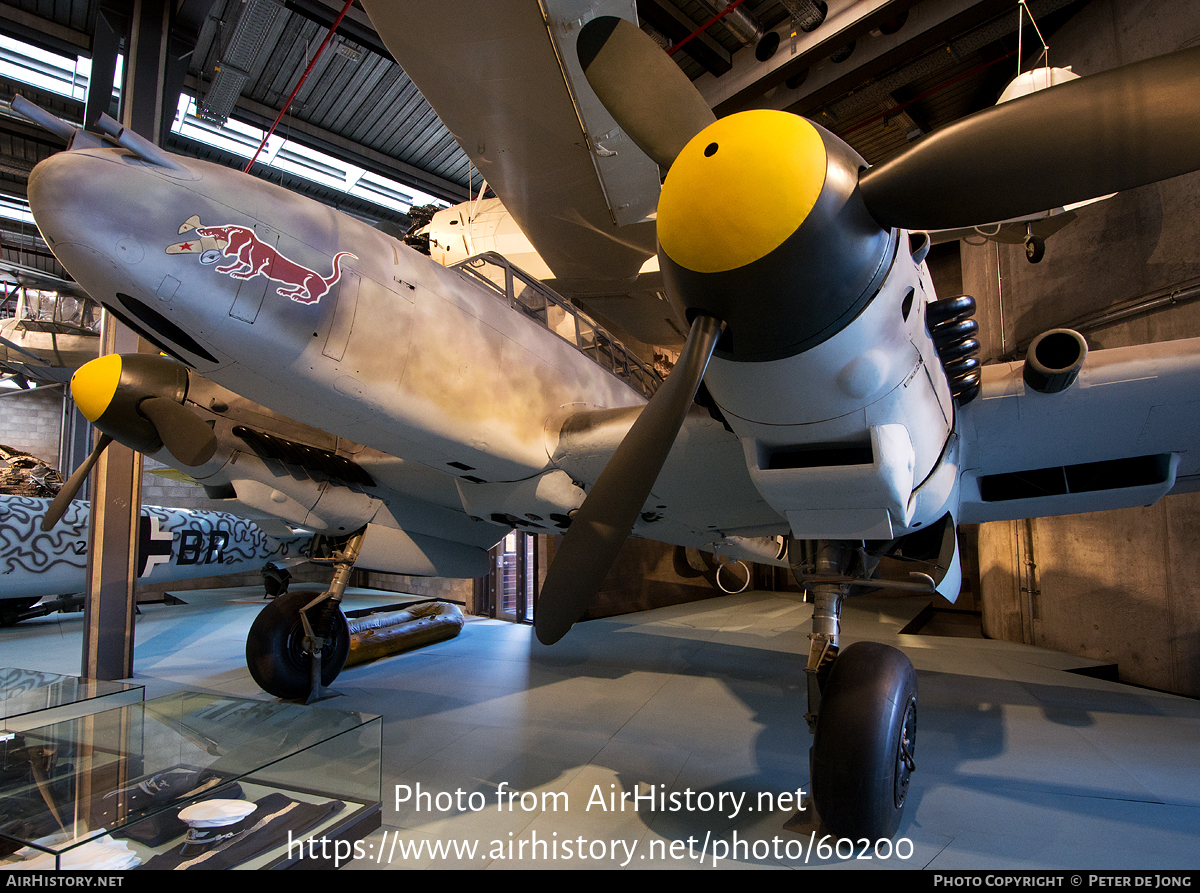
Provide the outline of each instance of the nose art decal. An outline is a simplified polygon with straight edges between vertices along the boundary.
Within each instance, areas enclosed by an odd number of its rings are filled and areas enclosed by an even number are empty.
[[[332,274],[327,278],[285,256],[272,246],[261,240],[251,228],[237,225],[203,226],[197,216],[191,216],[179,229],[180,234],[192,232],[195,238],[170,245],[165,250],[167,254],[197,254],[202,264],[212,264],[223,258],[233,259],[228,264],[215,267],[215,271],[239,280],[249,280],[260,274],[281,284],[275,292],[303,304],[316,304],[341,277],[341,260],[345,257],[357,259],[356,255],[343,251],[334,256]]]

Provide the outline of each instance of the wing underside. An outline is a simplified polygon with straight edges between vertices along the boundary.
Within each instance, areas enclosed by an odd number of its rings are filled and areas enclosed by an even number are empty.
[[[1200,338],[1091,352],[1076,382],[1064,392],[1046,395],[1035,392],[1025,386],[1020,362],[984,367],[981,396],[963,409],[960,429],[970,448],[962,469],[960,522],[968,523],[1103,510],[1149,504],[1170,493],[1200,489],[1200,457],[1192,446],[1200,440]]]
[[[789,533],[787,521],[770,507],[754,486],[747,469],[740,439],[704,409],[693,405],[633,528],[635,536],[775,564],[779,549],[773,538]],[[637,408],[579,412],[563,425],[553,449],[552,460],[575,480],[594,483],[641,410]]]
[[[522,0],[483,3],[464,1],[441,4],[433,15],[426,6],[408,2],[368,2],[364,4],[383,40],[554,273],[557,290],[592,307],[620,327],[649,343],[677,343],[682,337],[665,320],[664,303],[649,298],[637,274],[657,250],[653,214],[659,190],[659,168],[629,141],[599,104],[580,74],[574,47],[581,17],[605,13],[633,17],[633,4],[614,0],[588,5],[569,0],[540,4]]]

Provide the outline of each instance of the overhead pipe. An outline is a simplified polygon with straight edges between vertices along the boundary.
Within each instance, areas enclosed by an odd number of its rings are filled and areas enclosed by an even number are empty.
[[[744,47],[756,44],[763,36],[764,32],[756,16],[748,10],[741,8],[735,3],[724,3],[719,0],[699,0],[700,5],[716,16],[702,27],[706,28],[716,20],[721,20],[725,26]]]
[[[733,13],[746,0],[731,0],[722,10],[711,17],[700,26],[666,51],[668,55],[673,56],[676,52],[693,39],[707,30],[712,25]]]

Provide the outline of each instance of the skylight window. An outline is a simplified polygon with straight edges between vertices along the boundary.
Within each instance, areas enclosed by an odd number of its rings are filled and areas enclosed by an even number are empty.
[[[258,159],[258,163],[405,214],[413,204],[432,204],[440,208],[448,207],[448,203],[386,177],[372,173],[328,154],[306,147],[294,141],[273,134]],[[230,118],[221,127],[200,118],[196,98],[181,95],[172,131],[180,136],[213,146],[248,160],[254,155],[262,138],[263,130]]]
[[[91,60],[79,57],[72,59],[52,52],[41,50],[7,36],[0,35],[0,75],[42,90],[84,101],[91,68]]]
[[[448,203],[393,180],[367,171],[334,157],[273,134],[256,162],[405,215],[413,204],[432,204],[439,208],[448,207]],[[40,49],[0,34],[0,76],[85,103],[92,60],[80,56],[73,59]],[[180,97],[172,129],[177,135],[248,160],[257,152],[264,130],[230,118],[221,127],[199,118],[196,100],[185,94]],[[4,199],[0,201],[0,217],[32,223],[27,205],[14,200]],[[124,59],[119,55],[114,90],[119,90]]]
[[[0,194],[0,218],[31,224],[35,223],[27,201],[15,196]]]

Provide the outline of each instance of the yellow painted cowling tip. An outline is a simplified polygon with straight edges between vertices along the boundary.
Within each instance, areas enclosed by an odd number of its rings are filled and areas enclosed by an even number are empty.
[[[79,368],[71,378],[71,396],[83,415],[91,422],[95,423],[110,405],[118,385],[122,369],[121,355],[111,354],[90,361]]]
[[[766,256],[795,232],[811,212],[824,186],[828,160],[824,144],[816,128],[802,117],[773,110],[754,110],[721,118],[695,136],[677,156],[662,187],[657,216],[660,246],[670,259],[682,267],[700,273],[716,273],[736,269]]]

